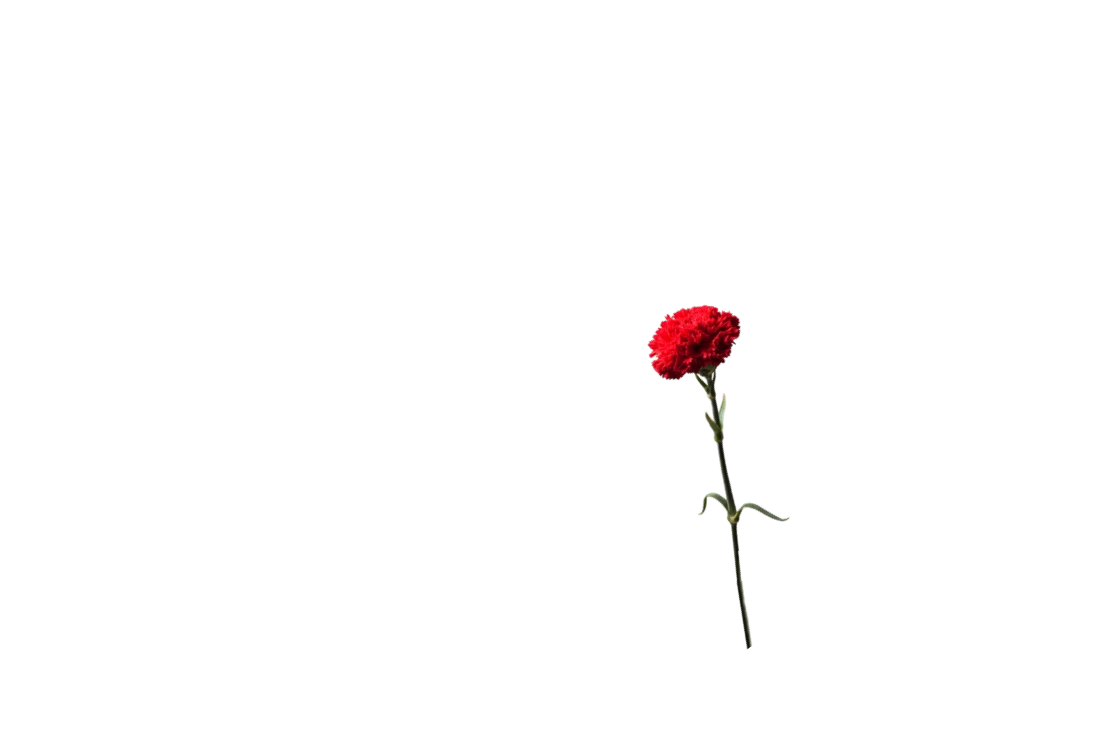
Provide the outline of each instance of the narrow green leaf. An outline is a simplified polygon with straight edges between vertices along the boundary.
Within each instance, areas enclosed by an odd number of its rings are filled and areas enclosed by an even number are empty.
[[[769,510],[765,510],[759,506],[758,506],[756,502],[746,502],[744,506],[743,504],[738,511],[747,509],[759,513],[765,518],[769,518],[772,520],[777,520],[782,523],[789,521],[792,517],[781,518]]]
[[[723,393],[723,397],[719,412],[719,424],[724,427],[724,416],[726,408],[726,397]]]
[[[713,420],[709,414],[705,413],[705,416],[714,433],[714,439],[719,442],[722,441],[723,436],[722,432],[721,427],[716,424]]]
[[[697,517],[702,515],[700,514],[706,514],[707,500],[713,500],[722,506],[726,505],[726,499],[718,492],[707,492],[703,497],[703,513],[695,513]],[[729,508],[726,509],[726,514],[729,514]]]
[[[709,389],[705,381],[698,376],[697,372],[694,376],[698,382],[704,389],[709,395]]]

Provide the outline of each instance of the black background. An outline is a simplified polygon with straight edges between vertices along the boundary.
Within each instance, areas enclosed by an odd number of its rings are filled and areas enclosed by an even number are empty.
[[[1096,655],[1096,529],[863,529],[793,530],[799,511],[862,511],[1067,512],[1096,510],[1096,306],[868,306],[864,304],[738,304],[745,330],[722,374],[722,390],[729,392],[729,463],[739,503],[751,495],[794,517],[790,523],[748,519],[739,526],[756,655]]]

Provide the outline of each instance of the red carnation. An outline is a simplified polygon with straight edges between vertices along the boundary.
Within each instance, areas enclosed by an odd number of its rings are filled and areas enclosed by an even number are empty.
[[[712,368],[722,363],[730,355],[734,342],[739,336],[739,318],[709,305],[680,310],[665,319],[649,344],[651,350],[650,357],[656,358],[652,363],[655,370],[665,379],[678,379],[688,373],[698,373],[705,368]]]
[[[726,509],[731,530],[738,594],[746,647],[752,647],[741,574],[740,553],[737,527],[744,509],[749,508],[777,521],[786,521],[754,503],[746,502],[739,509],[734,500],[723,444],[725,436],[726,412],[726,394],[722,395],[721,405],[717,402],[716,369],[731,353],[733,344],[740,334],[738,318],[711,305],[678,310],[674,315],[666,317],[650,342],[652,365],[659,375],[667,379],[680,379],[687,373],[695,373],[695,379],[704,390],[710,403],[710,412],[704,415],[716,441],[725,495],[709,492],[704,498],[702,515],[710,498]]]

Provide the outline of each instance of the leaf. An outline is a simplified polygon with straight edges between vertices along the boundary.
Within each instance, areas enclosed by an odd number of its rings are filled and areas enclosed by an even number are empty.
[[[726,408],[726,397],[723,393],[723,397],[719,412],[719,424],[724,427],[724,416]]]
[[[694,376],[698,382],[704,389],[709,394],[709,389],[705,381],[698,376],[697,372]]]
[[[738,512],[745,510],[749,510],[760,513],[765,518],[769,518],[772,520],[777,520],[782,523],[789,521],[792,517],[781,518],[769,510],[765,510],[759,506],[758,506],[756,502],[747,502],[739,508]]]
[[[718,492],[707,492],[703,497],[703,512],[696,512],[695,516],[701,516],[706,512],[707,500],[713,500],[722,506],[726,505],[726,499]],[[729,515],[729,508],[726,508],[726,514]]]
[[[721,427],[716,424],[713,420],[709,414],[705,413],[705,416],[714,433],[714,439],[718,442],[722,441],[722,436],[723,438]]]

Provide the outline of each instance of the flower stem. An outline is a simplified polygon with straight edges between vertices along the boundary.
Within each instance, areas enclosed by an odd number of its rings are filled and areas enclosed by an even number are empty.
[[[744,595],[741,573],[737,527],[737,523],[731,523],[731,527],[738,594],[746,644],[746,649],[751,648],[751,640]],[[737,512],[733,496],[724,453],[723,441],[719,440],[717,444],[726,498],[728,502],[730,514]],[[719,424],[720,429],[724,432],[724,427],[720,423],[720,417],[715,388],[715,375],[712,371],[707,377],[708,387],[708,395],[712,406],[714,422]]]
[[[737,573],[737,602],[741,607],[741,621],[745,621],[745,645],[746,655],[752,648],[752,626],[749,622],[749,608],[745,601],[745,576],[742,576],[740,558],[737,554],[737,523],[729,523],[729,552],[734,555],[734,569]],[[734,628],[737,625],[735,621]]]
[[[726,436],[722,431],[722,420],[716,418],[712,423],[714,424],[715,434],[714,440],[718,447],[718,469],[722,470],[722,491],[730,510],[737,510],[737,504],[734,500],[734,491],[730,489],[729,478],[726,474],[726,455],[721,446],[726,442]],[[706,398],[711,404],[711,410],[715,413],[719,412],[714,407],[714,402],[718,400],[713,388],[707,390]],[[726,513],[726,520],[733,520],[733,513]]]

